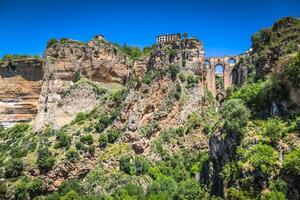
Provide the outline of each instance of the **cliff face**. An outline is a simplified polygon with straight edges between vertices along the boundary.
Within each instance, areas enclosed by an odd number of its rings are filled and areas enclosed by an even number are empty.
[[[70,122],[78,112],[84,112],[91,111],[97,104],[98,95],[91,85],[81,86],[77,87],[73,84],[80,79],[85,78],[96,82],[107,83],[124,84],[128,73],[129,62],[128,58],[119,51],[116,47],[102,39],[100,40],[93,40],[86,44],[80,42],[69,40],[64,40],[49,46],[46,50],[44,56],[45,60],[44,69],[44,80],[39,101],[39,111],[36,120],[36,129],[39,129],[46,124],[50,124],[57,128],[62,126]]]
[[[204,50],[201,42],[197,39],[186,39],[184,40],[167,43],[158,44],[149,56],[140,59],[135,62],[133,69],[133,73],[134,77],[141,78],[148,70],[153,69],[167,69],[170,64],[178,66],[180,71],[190,72],[198,75],[202,73],[199,70],[203,69],[204,55]]]
[[[18,62],[8,62],[0,64],[0,124],[5,127],[9,127],[13,125],[17,122],[26,122],[34,119],[37,113],[37,109],[39,96],[41,90],[43,75],[42,62],[38,60],[25,60]]]

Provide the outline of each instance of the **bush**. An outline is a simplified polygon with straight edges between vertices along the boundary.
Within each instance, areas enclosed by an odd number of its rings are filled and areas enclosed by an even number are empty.
[[[169,198],[172,199],[177,190],[177,185],[175,181],[172,177],[162,176],[155,180],[148,186],[147,191],[147,195],[154,195],[163,192],[167,193]]]
[[[120,89],[112,93],[109,97],[109,99],[113,101],[118,104],[120,104],[123,100],[125,96],[125,89],[123,88],[121,89]]]
[[[262,171],[263,173],[267,173],[271,174],[276,169],[278,160],[279,157],[277,152],[275,149],[268,145],[262,144],[255,144],[257,145],[251,147],[246,153],[245,157],[248,162],[256,169]]]
[[[80,196],[76,191],[72,190],[70,190],[67,194],[61,197],[60,196],[60,200],[81,200]]]
[[[68,148],[71,142],[71,139],[65,132],[61,131],[59,133],[58,131],[56,138],[58,141],[57,146],[60,148]]]
[[[220,112],[224,122],[224,128],[227,133],[232,133],[243,134],[243,130],[247,123],[250,117],[250,113],[248,109],[246,108],[241,100],[237,99],[233,99],[224,103],[220,110]]]
[[[146,174],[148,171],[150,167],[150,163],[145,159],[143,157],[137,156],[137,158],[136,156],[134,160],[135,164],[135,172],[137,176],[144,174]]]
[[[179,67],[176,65],[172,64],[170,65],[169,66],[169,72],[170,70],[172,80],[175,80],[177,75],[178,72],[179,74]]]
[[[51,170],[55,163],[55,159],[52,154],[49,150],[48,147],[43,147],[39,149],[37,153],[38,153],[37,163],[39,168],[42,172],[46,172],[50,170]]]
[[[47,43],[47,48],[58,43],[59,42],[55,39],[54,38],[50,39]]]
[[[121,170],[126,173],[129,174],[133,174],[134,170],[131,157],[127,156],[124,156],[120,158],[119,163],[120,170]]]
[[[284,137],[284,136],[287,131],[287,130],[284,123],[280,120],[277,118],[273,118],[268,120],[267,120],[265,124],[264,123],[264,128],[263,135],[268,138],[273,145],[275,145],[280,138]]]
[[[87,134],[89,135],[83,136],[80,138],[80,142],[84,143],[82,144],[92,145],[94,142],[93,136],[91,134]]]
[[[186,77],[184,73],[180,72],[178,76],[181,81],[181,82],[185,82],[186,81]]]
[[[45,186],[42,180],[43,179],[37,178],[35,178],[35,179],[30,182],[29,182],[27,190],[30,194],[32,196],[36,196],[42,193],[43,191],[44,193],[45,187]]]
[[[148,124],[147,124],[141,128],[140,132],[142,136],[146,136],[146,137],[154,133],[158,127],[158,123],[156,122],[152,122]]]
[[[191,88],[196,86],[198,84],[199,80],[199,78],[191,74],[190,73],[187,77],[187,84],[188,82],[187,88]]]
[[[261,199],[264,200],[285,200],[287,199],[283,193],[275,191],[270,191],[272,192],[267,192],[267,193],[263,195]]]
[[[73,122],[76,123],[87,119],[88,115],[86,113],[80,112],[78,113],[77,114]]]
[[[266,111],[274,102],[278,102],[285,99],[288,95],[286,92],[286,90],[282,84],[276,79],[272,77],[267,77],[267,80],[263,82],[260,82],[248,84],[244,84],[242,88],[236,92],[233,93],[230,98],[233,99],[242,99],[247,106],[247,107],[251,109],[252,112],[258,116],[263,117],[267,115]]]
[[[100,148],[104,149],[107,145],[108,143],[108,139],[107,134],[101,134],[99,137],[99,144]]]
[[[228,199],[233,200],[246,200],[250,199],[249,196],[250,195],[246,192],[241,190],[239,190],[235,188],[229,188],[228,193]]]
[[[133,184],[129,184],[118,188],[113,192],[112,197],[115,200],[123,200],[128,199],[126,200],[140,199],[144,199],[144,192],[142,186],[140,186]]]
[[[74,162],[79,159],[79,153],[75,150],[77,149],[71,149],[66,152],[66,157],[68,161],[73,162]]]
[[[203,190],[198,182],[194,179],[187,179],[187,180],[180,182],[177,193],[175,197],[175,199],[181,200],[194,199],[205,199],[205,194],[204,190]]]
[[[81,185],[79,180],[75,179],[70,179],[66,181],[62,183],[62,184],[59,189],[60,196],[61,194],[62,196],[67,194],[68,192],[73,191],[78,192],[76,193],[81,193],[83,192],[83,188],[82,185]]]
[[[109,115],[103,114],[102,113],[99,117],[99,121],[97,122],[96,127],[95,127],[98,133],[100,133],[104,131],[107,126],[111,123],[111,119]]]
[[[107,132],[108,142],[110,143],[114,143],[119,137],[122,133],[122,130],[117,128],[110,128]]]
[[[286,155],[283,165],[285,169],[294,174],[299,176],[300,174],[300,149],[299,147],[297,148]]]
[[[8,178],[12,178],[20,176],[23,169],[23,163],[21,159],[13,159],[11,160],[6,164],[5,169],[5,177]]]
[[[294,86],[300,86],[300,52],[298,52],[297,55],[285,69],[284,73],[287,78],[292,82]]]

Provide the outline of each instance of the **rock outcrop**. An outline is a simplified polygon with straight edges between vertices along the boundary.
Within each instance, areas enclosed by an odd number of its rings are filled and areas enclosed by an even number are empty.
[[[191,39],[186,39],[178,41],[175,41],[167,43],[162,43],[155,46],[151,54],[147,57],[142,58],[136,61],[133,68],[133,75],[139,79],[150,69],[166,69],[171,65],[169,64],[177,65],[181,71],[188,71],[193,73],[200,74],[199,69],[201,69],[204,61],[204,51],[203,46],[201,41],[197,39],[189,38]]]
[[[44,79],[39,102],[39,111],[36,120],[36,129],[38,130],[46,124],[50,124],[56,128],[60,127],[70,122],[78,112],[87,112],[92,110],[98,103],[97,98],[100,96],[96,94],[91,85],[89,85],[74,87],[74,83],[80,79],[85,78],[100,83],[109,83],[124,84],[128,74],[128,69],[130,64],[128,58],[116,47],[103,39],[99,40],[95,39],[86,44],[77,41],[69,40],[63,40],[55,44],[50,45],[46,50],[44,56],[45,62],[43,70],[44,70]]]
[[[0,65],[0,124],[5,127],[9,127],[13,125],[17,122],[26,122],[31,120],[35,118],[37,111],[38,101],[41,89],[43,76],[42,61],[37,59],[29,59],[21,61],[16,61],[2,62]]]

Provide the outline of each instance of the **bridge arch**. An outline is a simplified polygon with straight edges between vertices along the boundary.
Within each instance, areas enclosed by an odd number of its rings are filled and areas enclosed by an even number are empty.
[[[224,101],[225,97],[226,96],[222,93],[217,93],[216,98],[216,100],[220,103],[222,103]]]
[[[228,62],[230,66],[234,66],[236,63],[236,59],[232,57],[230,58],[229,58]]]
[[[216,91],[220,90],[224,90],[224,72],[225,68],[223,64],[221,63],[217,63],[214,68],[215,74],[215,85]]]

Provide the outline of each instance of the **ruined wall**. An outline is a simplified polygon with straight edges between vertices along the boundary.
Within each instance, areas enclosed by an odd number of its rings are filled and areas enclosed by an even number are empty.
[[[37,113],[37,109],[39,96],[41,90],[43,75],[42,65],[43,65],[42,61],[38,60],[21,60],[23,61],[5,62],[0,63],[0,124],[5,127],[9,127],[13,125],[17,122],[26,122],[34,119]]]

